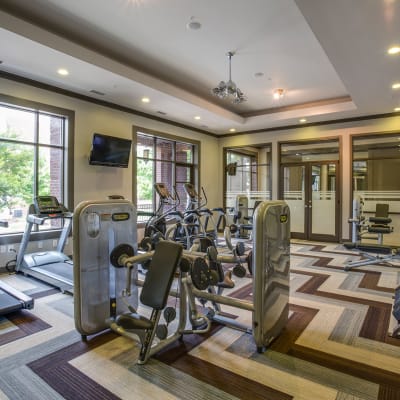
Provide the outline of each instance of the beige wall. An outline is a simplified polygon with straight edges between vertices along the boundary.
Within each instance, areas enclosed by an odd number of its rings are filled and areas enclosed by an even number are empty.
[[[347,221],[351,214],[350,196],[351,180],[351,167],[350,163],[351,157],[350,151],[351,135],[383,132],[387,133],[400,132],[400,116],[376,119],[346,123],[331,124],[322,126],[302,127],[295,129],[280,130],[269,132],[241,135],[224,138],[219,140],[220,153],[222,156],[224,147],[243,146],[266,143],[272,143],[272,195],[275,200],[278,195],[278,143],[285,141],[302,140],[335,137],[341,137],[342,149],[341,169],[342,193],[342,231],[340,237],[347,239],[350,237],[350,227]],[[221,173],[219,178],[219,186],[222,187],[223,178]]]
[[[75,111],[74,177],[74,206],[85,200],[106,199],[109,194],[119,194],[131,200],[132,186],[132,168],[135,164],[132,156],[128,169],[97,166],[88,165],[88,157],[94,132],[102,133],[125,138],[132,138],[132,126],[138,126],[180,137],[194,139],[201,142],[201,163],[200,182],[206,190],[210,208],[219,206],[220,191],[212,178],[220,175],[220,164],[218,158],[218,141],[214,137],[142,117],[108,108],[20,83],[0,78],[0,93],[7,95]],[[15,255],[7,252],[0,255],[0,268]],[[52,241],[45,241],[42,249],[53,249]],[[28,251],[38,251],[37,243],[30,243]],[[72,254],[72,241],[69,241],[66,250],[66,254]],[[14,248],[18,251],[19,243],[15,243]]]
[[[131,158],[128,169],[97,166],[88,165],[88,158],[93,133],[96,132],[126,138],[132,138],[132,126],[138,126],[184,138],[188,138],[201,141],[201,169],[200,182],[205,187],[210,207],[219,206],[219,194],[218,189],[209,178],[219,175],[218,148],[218,141],[214,137],[139,116],[115,110],[29,86],[4,79],[0,79],[0,92],[8,95],[72,110],[75,112],[74,181],[74,201],[76,206],[80,201],[92,199],[104,199],[110,194],[120,194],[131,200],[132,174],[132,168],[135,164]]]

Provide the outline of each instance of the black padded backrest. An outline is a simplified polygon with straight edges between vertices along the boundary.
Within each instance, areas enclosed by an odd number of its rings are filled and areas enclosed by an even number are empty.
[[[386,218],[388,218],[389,212],[389,204],[379,203],[377,203],[376,206],[375,217]]]
[[[141,303],[154,309],[160,310],[165,307],[174,276],[175,270],[176,270],[180,260],[183,248],[181,244],[169,241],[160,241],[155,248],[155,252],[151,260],[148,272],[147,271],[140,297]]]

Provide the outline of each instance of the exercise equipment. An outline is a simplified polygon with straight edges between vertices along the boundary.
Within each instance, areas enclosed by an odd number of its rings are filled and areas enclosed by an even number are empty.
[[[30,205],[26,221],[27,221],[17,257],[16,266],[16,271],[28,276],[31,276],[50,284],[58,288],[63,292],[72,292],[73,286],[73,267],[71,259],[63,253],[68,237],[70,233],[73,214],[53,196],[39,196],[34,199],[34,203]],[[61,221],[62,227],[61,234],[55,251],[42,251],[31,253],[26,252],[34,225],[35,226],[42,226],[47,221]]]
[[[188,273],[191,269],[192,259],[181,259],[182,246],[176,242],[161,241],[155,246],[155,250],[139,254],[133,244],[136,243],[136,210],[130,202],[123,200],[114,201],[91,201],[80,203],[74,211],[74,255],[76,259],[74,266],[75,292],[74,307],[75,326],[84,341],[89,336],[110,329],[122,335],[141,342],[141,350],[138,363],[145,363],[152,354],[186,333],[193,333],[193,329],[187,330],[186,296],[184,289],[180,290],[180,279],[177,279],[176,296],[179,292],[179,302],[180,308],[178,318],[175,309],[165,305],[173,280],[178,273]],[[210,328],[209,322],[198,313],[190,316],[198,333],[204,332]],[[150,265],[143,282],[138,279],[138,264],[150,259]],[[175,319],[179,320],[173,332],[168,334]],[[151,316],[146,315],[147,310],[143,306],[151,308]],[[139,299],[139,286],[142,286]],[[177,272],[178,263],[180,267]]]
[[[182,279],[188,295],[206,301],[210,301],[212,305],[207,316],[210,319],[244,331],[252,334],[257,347],[257,352],[263,352],[270,343],[276,338],[287,323],[289,308],[288,302],[289,296],[290,237],[290,209],[284,201],[265,201],[258,206],[254,216],[253,255],[252,254],[253,287],[252,294],[253,298],[252,302],[237,299],[220,295],[214,291],[210,285],[205,292],[201,287],[195,287],[195,282],[188,277]],[[220,304],[231,306],[252,312],[252,323],[251,327],[242,324],[233,319],[226,317],[221,310]],[[193,298],[189,303],[194,304]]]
[[[344,242],[343,246],[350,250],[357,250],[360,255],[364,257],[360,260],[347,262],[343,268],[347,271],[357,267],[374,264],[394,266],[390,261],[400,260],[400,253],[399,248],[383,244],[383,235],[393,232],[393,228],[388,225],[392,220],[388,216],[389,205],[377,203],[376,208],[375,216],[366,219],[363,213],[364,202],[361,196],[356,196],[353,201],[353,211],[352,218],[348,220],[352,225],[352,242]],[[362,242],[362,238],[377,240],[377,243],[368,243]],[[368,236],[371,232],[375,236]]]
[[[125,279],[126,273],[123,268],[115,268],[111,266],[110,256],[111,252],[115,247],[128,243],[136,243],[136,211],[132,203],[126,200],[115,200],[93,201],[85,201],[78,204],[74,210],[73,225],[74,223],[73,240],[74,266],[73,271],[75,285],[74,290],[74,309],[75,325],[85,341],[87,336],[97,333],[109,328],[109,319],[129,310],[128,306],[122,299],[126,289]],[[138,288],[133,282],[128,291],[132,293],[131,302],[131,307],[137,307]],[[138,250],[127,246],[122,249],[129,254],[135,254]]]
[[[364,205],[364,199],[358,195],[353,199],[352,217],[347,221],[352,224],[352,241],[353,243],[362,241],[362,239],[370,239],[377,240],[377,244],[383,245],[383,235],[393,232],[393,227],[389,226],[392,220],[389,216],[389,204],[381,203],[376,203],[375,215],[368,218],[365,217],[363,209]]]
[[[4,315],[22,309],[32,309],[34,305],[34,300],[30,297],[12,287],[4,282],[0,280],[0,315]]]
[[[285,202],[270,202],[261,204],[255,216],[253,301],[249,302],[224,296],[214,291],[219,282],[218,270],[212,268],[210,260],[216,261],[210,246],[206,254],[182,250],[181,244],[164,240],[159,241],[151,252],[138,253],[135,247],[135,211],[133,205],[120,199],[119,203],[90,202],[76,208],[74,214],[74,253],[76,257],[74,276],[76,284],[75,297],[75,324],[83,339],[109,328],[120,334],[140,342],[141,348],[138,363],[143,364],[155,353],[185,334],[209,332],[212,319],[242,329],[233,319],[226,321],[219,308],[220,304],[225,304],[252,312],[252,326],[244,329],[253,335],[258,351],[264,351],[266,347],[282,330],[288,320],[290,222],[289,210]],[[214,308],[208,317],[199,312],[196,299],[203,302],[211,301]],[[143,282],[139,281],[138,267],[145,260],[151,260]],[[89,214],[100,215],[95,234],[88,224]],[[180,310],[171,309],[166,300],[168,296],[174,296]]]
[[[206,236],[212,239],[217,246],[218,236],[218,231],[224,229],[226,225],[225,209],[219,207],[210,209],[206,207],[208,200],[204,188],[201,186],[202,196],[197,192],[194,184],[190,183],[185,183],[183,186],[187,196],[187,200],[185,212],[185,220],[195,225],[197,230],[192,236]],[[216,222],[214,218],[214,213],[219,214]]]

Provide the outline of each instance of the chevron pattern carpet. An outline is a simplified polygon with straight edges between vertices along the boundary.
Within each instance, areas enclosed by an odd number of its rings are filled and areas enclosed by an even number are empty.
[[[356,253],[345,250],[341,245],[304,242],[293,242],[291,246],[291,273],[290,318],[284,331],[263,354],[257,353],[251,334],[215,324],[207,335],[187,335],[159,353],[143,366],[135,364],[140,347],[134,342],[107,331],[84,343],[74,328],[72,297],[54,290],[39,282],[19,275],[2,275],[1,279],[35,297],[34,310],[14,313],[0,319],[0,399],[53,399],[186,399],[190,400],[211,399],[240,399],[369,400],[400,400],[400,340],[389,336],[395,322],[391,314],[394,289],[400,282],[400,268],[374,265],[362,267],[346,272],[343,267],[346,261],[359,258]],[[251,299],[251,276],[235,279],[237,285],[228,295],[242,299]],[[238,321],[251,325],[250,312],[224,307],[224,311],[237,316]]]

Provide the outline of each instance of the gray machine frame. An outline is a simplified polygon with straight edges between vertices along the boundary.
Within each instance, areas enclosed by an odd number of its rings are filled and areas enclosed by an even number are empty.
[[[122,200],[85,201],[78,204],[75,208],[73,222],[74,226],[73,239],[74,267],[74,311],[76,328],[83,337],[97,333],[110,327],[110,318],[128,311],[128,306],[125,302],[124,296],[126,288],[127,271],[123,268],[114,268],[110,263],[110,253],[116,246],[126,243],[134,244],[137,242],[136,235],[136,209],[130,201]],[[130,298],[132,307],[137,307],[138,301],[138,288],[135,283],[138,268],[134,267],[132,284],[130,290],[131,294]]]
[[[287,323],[289,312],[289,280],[290,258],[290,209],[284,201],[265,201],[257,206],[254,217],[253,240],[253,258],[252,262],[253,280],[253,301],[251,302],[217,294],[213,289],[206,291],[196,289],[190,281],[186,279],[187,291],[198,298],[211,301],[214,306],[214,312],[208,316],[217,322],[239,329],[252,334],[259,352],[263,352],[268,345],[276,338]],[[252,312],[252,327],[247,326],[225,316],[221,313],[220,304],[234,307]]]
[[[68,237],[71,231],[73,214],[66,209],[64,212],[54,215],[45,215],[35,214],[33,205],[31,205],[27,216],[25,229],[17,257],[16,266],[16,271],[21,272],[27,276],[31,276],[58,288],[63,292],[72,292],[73,288],[73,270],[72,261],[68,256],[63,253]],[[30,239],[33,225],[42,225],[48,220],[56,220],[58,219],[63,220],[63,226],[56,250],[48,251],[42,251],[30,253],[26,253]]]

